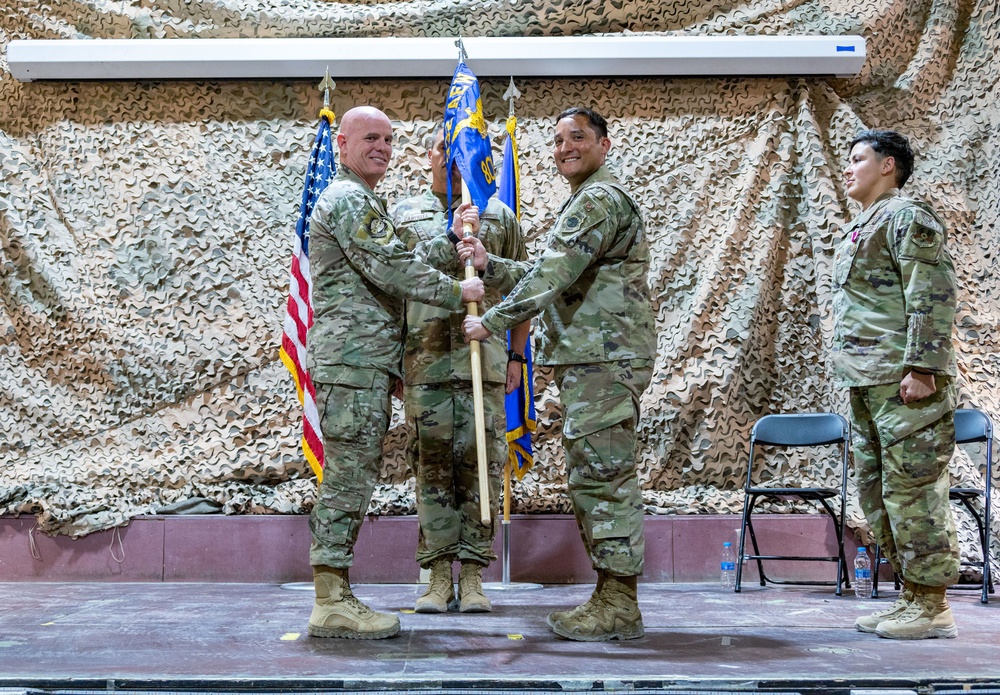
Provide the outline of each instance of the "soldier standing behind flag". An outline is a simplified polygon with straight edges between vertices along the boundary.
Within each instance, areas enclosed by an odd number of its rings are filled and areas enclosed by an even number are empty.
[[[509,394],[520,384],[523,349],[530,325],[526,321],[512,331],[512,344],[520,347],[512,356],[498,340],[483,344],[482,353],[491,514],[489,526],[481,523],[469,350],[463,341],[461,316],[417,302],[407,302],[404,350],[404,401],[411,434],[406,456],[416,476],[416,495],[419,531],[416,559],[421,567],[432,569],[426,592],[417,599],[415,610],[420,613],[444,613],[454,598],[452,562],[461,562],[458,595],[460,612],[489,612],[493,606],[482,590],[482,569],[496,558],[492,545],[495,533],[502,470],[507,454],[502,385]],[[442,127],[429,137],[428,158],[431,170],[431,190],[399,203],[393,214],[397,236],[412,250],[420,241],[433,243],[432,249],[447,248],[440,256],[451,263],[438,266],[457,279],[464,273],[452,246],[459,238],[448,226],[451,216],[447,212],[447,158]],[[478,237],[492,254],[521,261],[528,258],[516,214],[498,200],[491,198],[479,221]],[[501,300],[499,290],[489,289],[484,300],[486,308]],[[460,185],[461,176],[457,166],[452,169],[453,185]]]
[[[856,629],[894,639],[953,638],[958,633],[944,592],[958,579],[959,547],[949,502],[949,463],[955,448],[954,411],[956,406],[955,359],[952,337],[957,288],[952,261],[945,245],[945,226],[929,206],[898,194],[913,170],[914,155],[906,138],[891,130],[871,130],[860,133],[851,144],[850,159],[845,172],[847,195],[862,204],[862,212],[846,228],[836,251],[834,271],[834,359],[839,385],[850,388],[852,443],[860,503],[877,542],[896,573],[903,577],[904,589],[891,608],[856,619]]]
[[[468,316],[463,323],[467,339],[483,340],[542,311],[538,343],[539,363],[553,366],[563,408],[563,436],[570,496],[585,547],[598,574],[597,585],[590,599],[573,610],[550,613],[547,624],[560,636],[583,641],[641,638],[644,630],[637,600],[637,578],[644,564],[643,506],[637,476],[635,454],[640,395],[650,383],[655,352],[655,331],[648,284],[649,250],[638,205],[604,166],[610,146],[605,118],[591,109],[572,108],[557,116],[554,153],[557,170],[569,183],[572,191],[548,237],[545,252],[534,264],[506,261],[490,255],[472,238],[461,242],[460,256],[474,255],[476,268],[484,270],[487,284],[520,280],[504,300],[479,318]]]
[[[421,301],[455,311],[483,297],[482,281],[476,278],[459,282],[423,263],[396,238],[382,198],[372,191],[385,174],[392,154],[392,126],[384,112],[363,105],[349,110],[343,117],[337,139],[342,167],[316,203],[310,222],[314,323],[309,333],[308,369],[316,386],[318,409],[324,443],[325,471],[310,518],[312,537],[309,562],[313,567],[316,599],[307,629],[312,636],[370,639],[390,637],[399,632],[399,617],[375,612],[353,596],[347,572],[353,561],[353,549],[374,488],[390,417],[390,382],[400,377],[404,299]]]

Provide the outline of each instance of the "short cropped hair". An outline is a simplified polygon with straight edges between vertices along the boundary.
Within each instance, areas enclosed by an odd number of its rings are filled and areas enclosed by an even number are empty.
[[[433,147],[438,134],[443,131],[444,127],[443,123],[437,123],[432,129],[424,138],[424,145],[427,150],[431,150]]]
[[[913,169],[915,156],[907,138],[898,132],[891,130],[872,129],[863,131],[857,135],[851,143],[850,150],[858,143],[867,144],[882,158],[893,156],[896,166],[896,185],[901,188],[911,176]]]
[[[607,120],[595,110],[583,107],[572,107],[565,110],[556,117],[556,123],[567,117],[573,117],[579,115],[586,117],[600,139],[608,137],[608,127]]]

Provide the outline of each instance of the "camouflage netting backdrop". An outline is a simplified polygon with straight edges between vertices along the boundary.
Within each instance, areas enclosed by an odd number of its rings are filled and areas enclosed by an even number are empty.
[[[228,513],[306,513],[316,486],[299,448],[300,421],[293,383],[278,358],[294,222],[321,100],[316,81],[18,83],[7,71],[6,48],[12,38],[98,38],[549,35],[648,32],[690,35],[861,34],[868,42],[868,63],[851,79],[778,78],[519,80],[518,114],[525,231],[536,254],[567,191],[551,161],[552,116],[568,105],[592,105],[612,118],[610,164],[646,210],[653,251],[650,280],[658,317],[659,353],[653,384],[643,398],[640,467],[645,500],[653,515],[738,512],[747,435],[756,417],[775,411],[846,410],[846,393],[830,387],[830,267],[838,226],[853,213],[840,182],[847,144],[864,127],[895,127],[911,135],[920,159],[908,192],[932,202],[948,221],[960,280],[957,332],[961,402],[1000,415],[1000,277],[993,271],[1000,234],[1000,17],[995,0],[769,0],[762,2],[659,0],[392,1],[387,3],[260,0],[123,0],[114,2],[7,0],[0,30],[0,513],[32,513],[44,531],[80,536],[189,499],[206,498]],[[380,190],[393,202],[427,183],[423,138],[442,113],[447,79],[418,81],[339,81],[331,99],[336,113],[363,102],[383,107],[396,126],[396,159]],[[568,512],[557,394],[544,371],[537,375],[538,464],[516,488],[515,512]],[[405,515],[414,511],[412,479],[400,453],[404,435],[398,407],[372,512]],[[836,470],[830,457],[784,458],[771,469],[777,477],[825,482]],[[484,109],[499,152],[507,109],[505,80],[482,80]],[[976,457],[958,456],[955,479],[974,481]],[[850,524],[863,525],[855,503]]]

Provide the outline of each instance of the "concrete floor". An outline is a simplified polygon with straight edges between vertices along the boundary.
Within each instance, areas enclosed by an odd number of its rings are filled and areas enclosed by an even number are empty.
[[[313,593],[270,584],[184,583],[64,583],[22,582],[0,584],[0,689],[60,691],[299,692],[688,692],[692,691],[819,692],[901,688],[923,692],[1000,692],[1000,598],[981,605],[976,592],[955,592],[950,598],[959,628],[958,639],[896,642],[857,632],[851,626],[856,616],[888,606],[895,594],[889,583],[879,601],[834,596],[831,589],[745,585],[741,595],[707,584],[643,584],[639,592],[647,636],[636,641],[587,644],[558,639],[543,622],[547,612],[579,604],[590,594],[588,585],[554,585],[531,591],[493,591],[494,613],[421,615],[410,612],[421,585],[356,585],[356,594],[375,608],[399,612],[403,631],[395,638],[377,641],[315,639],[305,633]]]

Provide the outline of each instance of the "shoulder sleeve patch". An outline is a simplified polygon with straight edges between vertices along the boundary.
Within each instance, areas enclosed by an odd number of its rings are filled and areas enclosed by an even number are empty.
[[[911,259],[933,264],[938,263],[944,240],[944,228],[934,215],[917,207],[904,217],[897,218],[897,223],[902,223],[897,230],[897,234],[900,239],[899,252],[900,258]]]
[[[940,233],[944,231],[942,226],[935,216],[924,210],[919,209],[914,211],[914,222],[919,225],[933,231]]]
[[[381,246],[385,246],[395,238],[395,230],[392,224],[386,219],[377,215],[374,210],[369,210],[369,214],[365,218],[359,226],[357,233],[358,240],[364,240],[373,242]]]

